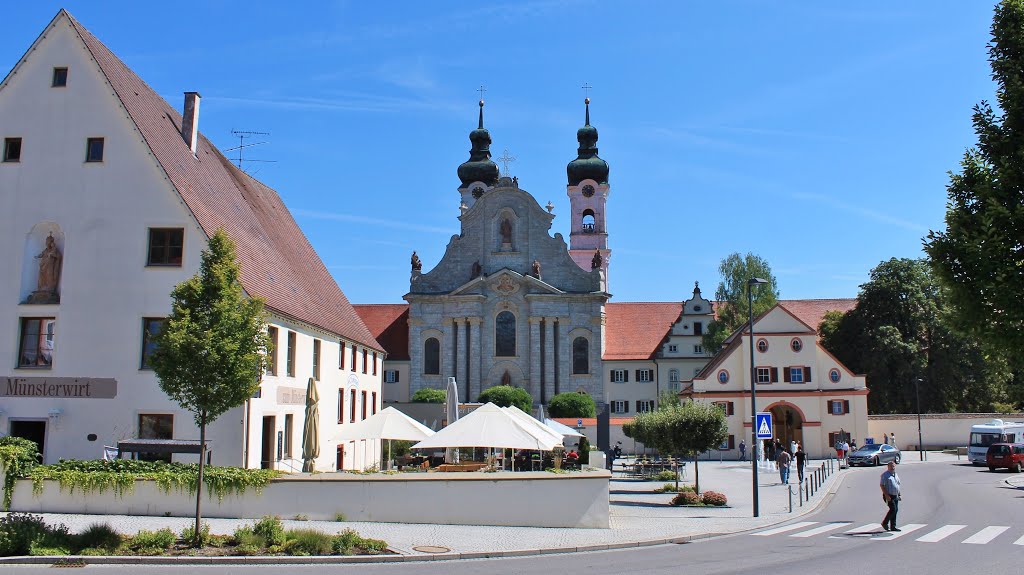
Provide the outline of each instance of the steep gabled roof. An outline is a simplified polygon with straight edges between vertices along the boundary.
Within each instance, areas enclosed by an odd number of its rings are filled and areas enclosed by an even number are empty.
[[[354,309],[375,338],[384,348],[387,360],[400,361],[409,361],[409,304],[355,304]]]
[[[383,349],[363,323],[275,191],[252,178],[231,164],[208,139],[200,135],[196,155],[192,154],[181,135],[181,115],[144,82],[101,42],[65,11],[61,9],[54,22],[65,16],[81,39],[169,180],[206,234],[211,236],[222,227],[235,243],[241,269],[240,280],[247,293],[264,299],[268,308],[284,316],[310,324],[333,334],[379,350]]]
[[[605,361],[624,360],[641,360],[654,358],[672,326],[679,318],[683,308],[682,302],[622,302],[606,304],[605,344],[603,357]]]
[[[858,301],[854,298],[838,298],[834,299],[813,299],[791,300],[779,300],[780,304],[801,321],[817,332],[824,315],[829,311],[838,311],[845,313],[853,309]]]

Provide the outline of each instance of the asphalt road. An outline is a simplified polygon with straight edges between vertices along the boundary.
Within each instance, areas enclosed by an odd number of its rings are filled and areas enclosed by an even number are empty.
[[[703,574],[793,574],[826,572],[830,575],[862,574],[867,570],[883,569],[902,574],[1021,573],[1024,557],[1024,522],[1018,521],[1024,511],[1024,490],[1006,485],[1007,472],[991,473],[986,469],[957,463],[923,464],[906,463],[897,467],[905,491],[899,518],[900,533],[885,533],[879,524],[885,512],[877,482],[883,468],[858,469],[848,475],[829,504],[817,512],[772,528],[682,544],[624,550],[517,558],[405,564],[298,566],[238,566],[210,567],[88,566],[83,569],[89,573],[136,574],[161,574],[184,569],[198,573],[262,574],[283,572],[376,575],[405,575],[413,570],[419,575],[464,575],[582,573],[615,570],[629,574],[678,574],[682,571]],[[12,575],[52,572],[51,567],[4,567]]]

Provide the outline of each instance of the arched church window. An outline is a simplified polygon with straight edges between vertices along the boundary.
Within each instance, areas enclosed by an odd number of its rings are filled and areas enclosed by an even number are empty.
[[[573,362],[573,374],[589,374],[589,341],[584,337],[576,337],[573,342],[572,352]]]
[[[591,233],[596,231],[595,220],[595,215],[592,209],[588,209],[583,212],[582,221],[582,230],[585,232]]]
[[[440,375],[440,345],[438,339],[433,337],[427,339],[424,343],[424,374],[431,375]]]
[[[680,373],[678,369],[670,369],[668,373],[669,382],[679,382]]]
[[[511,357],[516,355],[516,319],[513,313],[509,311],[503,311],[497,315],[495,326],[495,355]]]

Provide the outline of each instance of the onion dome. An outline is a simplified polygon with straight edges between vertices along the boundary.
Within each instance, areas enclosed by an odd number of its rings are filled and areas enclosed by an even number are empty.
[[[578,130],[577,135],[579,145],[577,158],[567,165],[568,184],[574,186],[586,179],[592,179],[601,184],[608,184],[609,164],[597,156],[598,150],[597,146],[598,136],[597,129],[590,125],[589,108],[590,99],[586,97],[586,124]]]
[[[484,100],[479,100],[479,124],[477,129],[473,130],[469,135],[472,145],[469,160],[458,167],[458,175],[464,187],[474,182],[479,181],[491,186],[498,182],[499,172],[497,165],[490,159],[491,155],[489,149],[491,139],[488,131],[484,129],[483,120],[483,112]]]

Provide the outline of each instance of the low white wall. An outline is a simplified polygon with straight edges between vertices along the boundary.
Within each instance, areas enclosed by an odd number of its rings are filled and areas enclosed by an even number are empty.
[[[258,518],[265,515],[276,515],[287,519],[300,514],[315,520],[334,520],[339,512],[349,521],[515,526],[596,528],[609,528],[609,472],[602,470],[588,470],[567,475],[543,472],[491,473],[442,473],[365,476],[334,473],[276,479],[258,495],[254,493],[226,497],[219,503],[215,497],[203,502],[203,516],[214,518]],[[133,492],[119,498],[111,492],[83,495],[78,489],[74,493],[62,492],[56,481],[46,481],[42,494],[33,496],[31,480],[19,480],[15,488],[10,510],[37,513],[62,513],[194,516],[195,498],[184,493],[163,494],[152,481],[138,481]]]
[[[967,445],[971,426],[990,422],[994,419],[1001,419],[1006,422],[1015,421],[1024,421],[1024,414],[951,413],[953,414],[921,414],[922,444],[928,449],[946,448]],[[900,449],[916,450],[918,445],[917,414],[893,414],[891,415],[869,415],[868,420],[869,435],[878,443],[883,442],[883,435],[895,433],[897,445]],[[858,444],[863,444],[863,440],[858,440]]]

